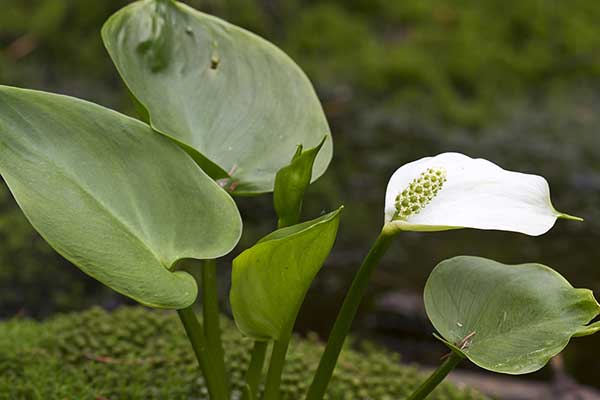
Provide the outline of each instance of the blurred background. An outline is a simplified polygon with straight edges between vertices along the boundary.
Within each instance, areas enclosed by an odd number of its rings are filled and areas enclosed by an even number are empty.
[[[342,204],[346,206],[336,246],[308,296],[296,327],[300,332],[315,331],[325,337],[357,266],[381,227],[384,191],[390,174],[405,162],[451,150],[491,160],[504,168],[543,175],[550,181],[555,208],[587,219],[584,223],[559,221],[553,230],[539,238],[504,232],[458,231],[423,234],[401,234],[379,268],[355,326],[356,333],[400,352],[405,360],[434,366],[445,348],[433,341],[420,296],[427,275],[439,261],[459,254],[480,255],[506,263],[543,262],[559,271],[576,286],[590,288],[600,297],[600,12],[600,2],[585,0],[489,0],[481,1],[445,0],[187,0],[190,5],[256,32],[284,49],[306,71],[319,93],[334,135],[335,155],[328,172],[308,190],[304,213],[307,220]],[[126,0],[0,0],[0,84],[40,89],[80,97],[133,115],[133,106],[101,42],[99,30],[108,16],[126,4]],[[0,187],[0,318],[22,315],[42,318],[54,313],[83,309],[98,304],[110,309],[130,301],[93,281],[56,254],[31,228],[3,183]],[[575,340],[564,353],[559,370],[581,383],[599,387],[600,335]],[[249,246],[276,226],[270,196],[237,199],[246,222],[244,235],[236,253]],[[226,308],[229,261],[221,261],[223,303]],[[557,377],[547,370],[524,378],[542,383]]]

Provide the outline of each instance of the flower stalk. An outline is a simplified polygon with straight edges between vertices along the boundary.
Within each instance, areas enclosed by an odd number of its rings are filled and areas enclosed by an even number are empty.
[[[351,326],[367,288],[371,277],[375,268],[389,247],[394,236],[395,232],[386,224],[377,238],[361,265],[355,276],[351,286],[347,293],[331,332],[325,349],[305,400],[321,400],[325,393],[346,338],[350,330]]]

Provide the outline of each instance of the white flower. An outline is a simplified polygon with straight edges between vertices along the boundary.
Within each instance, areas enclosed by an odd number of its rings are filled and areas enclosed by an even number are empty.
[[[548,183],[543,177],[504,170],[491,162],[483,159],[473,159],[460,153],[445,153],[432,157],[428,157],[403,165],[392,175],[387,188],[385,206],[385,223],[392,229],[415,231],[434,231],[464,228],[491,229],[519,232],[534,236],[540,235],[548,231],[554,224],[557,218],[583,220],[557,211],[551,203]]]

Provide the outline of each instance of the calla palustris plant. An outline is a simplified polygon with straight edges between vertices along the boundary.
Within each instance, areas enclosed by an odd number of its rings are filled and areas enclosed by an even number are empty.
[[[182,3],[169,0],[142,0],[125,7],[110,18],[102,29],[103,41],[115,65],[132,94],[145,109],[152,127],[173,139],[188,151],[207,173],[217,179],[227,179],[224,183],[232,194],[246,195],[273,191],[276,173],[289,162],[289,157],[300,143],[306,148],[317,146],[325,136],[326,140],[314,164],[313,180],[322,175],[332,158],[332,140],[323,110],[311,84],[301,69],[281,50],[254,34],[222,20],[195,10]]]
[[[342,306],[307,397],[311,400],[321,399],[324,394],[343,344],[366,288],[368,280],[377,264],[390,245],[393,237],[401,231],[442,231],[461,228],[490,229],[517,232],[535,236],[545,233],[553,226],[557,218],[580,220],[582,219],[556,211],[552,205],[547,181],[539,176],[507,171],[487,160],[475,159],[456,153],[444,153],[433,157],[428,157],[403,165],[392,176],[388,184],[385,199],[383,229],[360,268]]]
[[[267,340],[274,343],[262,400],[277,400],[286,349],[297,313],[311,282],[332,248],[338,229],[340,210],[300,224],[301,209],[306,186],[323,174],[332,156],[332,140],[323,110],[307,77],[289,57],[264,39],[231,24],[171,0],[141,0],[122,9],[108,20],[101,31],[105,46],[141,112],[142,122],[78,99],[29,90],[0,86],[0,173],[28,219],[50,245],[85,272],[119,292],[149,306],[177,309],[202,369],[211,399],[224,400],[231,396],[219,340],[215,259],[231,251],[241,235],[241,217],[230,195],[250,195],[273,191],[279,228],[234,259],[230,300],[239,330],[256,340],[243,394],[245,400],[257,399]],[[423,399],[464,356],[484,368],[503,373],[525,373],[540,368],[574,336],[588,335],[600,330],[600,323],[589,323],[600,310],[590,291],[575,289],[549,268],[535,264],[508,266],[480,258],[460,257],[441,263],[430,276],[425,293],[426,309],[436,329],[452,350],[450,357],[410,399]],[[550,200],[548,184],[542,177],[503,170],[493,163],[455,153],[447,153],[406,164],[393,173],[386,192],[383,229],[360,268],[342,306],[306,399],[322,400],[343,343],[376,264],[400,231],[437,231],[464,228],[505,230],[536,236],[550,230],[557,218],[580,219],[556,211]],[[178,266],[187,258],[206,259],[203,269],[204,328],[191,308],[199,292],[194,278]]]
[[[255,245],[242,253],[233,261],[232,284],[230,298],[235,321],[242,333],[256,340],[275,341],[274,349],[266,384],[265,399],[277,398],[283,362],[296,317],[309,287],[330,252],[336,238],[341,208],[313,220],[277,230],[263,238]],[[272,362],[278,358],[281,362],[280,366]]]
[[[571,338],[590,335],[600,330],[600,323],[589,323],[600,314],[600,306],[589,289],[574,289],[567,280],[549,267],[539,264],[506,265],[489,259],[469,256],[459,256],[442,262],[435,267],[428,279],[424,291],[424,301],[427,314],[433,325],[440,334],[439,338],[452,350],[446,360],[409,399],[416,400],[425,398],[446,375],[464,358],[489,371],[515,375],[535,372],[566,347]]]
[[[316,179],[324,172],[332,157],[332,140],[324,113],[312,86],[302,70],[283,52],[260,37],[212,16],[201,13],[181,3],[169,0],[147,0],[134,3],[118,12],[107,21],[102,30],[103,41],[119,72],[149,124],[185,149],[204,170],[232,194],[247,195],[273,191],[277,177],[290,189],[276,196],[275,202],[280,219],[279,226],[290,224],[298,215],[304,190],[296,191],[308,183],[293,181],[299,176],[308,176],[309,181]],[[286,168],[291,153],[298,147],[314,149],[299,154],[295,164],[310,167],[310,173],[298,175]],[[209,343],[209,347],[220,347],[219,343]]]
[[[186,258],[207,259],[227,254],[236,245],[241,233],[241,218],[232,198],[198,167],[185,152],[141,122],[102,107],[78,99],[35,91],[0,86],[0,172],[17,202],[33,226],[52,247],[86,273],[115,290],[148,306],[177,309],[186,308],[195,301],[197,294],[196,282],[189,273],[176,270],[177,262]]]
[[[232,309],[237,326],[245,335],[258,340],[277,340],[287,331],[294,322],[297,313],[312,280],[325,261],[335,241],[341,208],[313,220],[280,229],[275,231],[259,240],[254,246],[246,250],[233,260],[232,285],[230,297]]]
[[[296,317],[309,287],[333,246],[338,228],[341,208],[311,221],[299,223],[304,194],[311,181],[314,161],[326,138],[317,146],[303,151],[299,145],[289,164],[281,169],[276,176],[273,197],[274,207],[278,217],[278,229],[260,240],[257,244],[242,253],[233,260],[230,298],[234,319],[241,332],[256,340],[246,378],[246,392],[243,399],[249,400],[256,395],[264,360],[267,342],[274,342],[265,388],[264,400],[275,399],[279,396],[280,379],[288,345]]]
[[[150,306],[178,309],[198,357],[206,350],[210,357],[201,360],[211,397],[228,396],[227,382],[212,349],[215,330],[202,328],[188,308],[199,292],[193,277],[177,267],[183,258],[213,259],[230,252],[241,234],[241,218],[231,198],[219,186],[234,194],[253,194],[272,190],[277,172],[286,164],[293,149],[318,147],[299,154],[298,164],[310,165],[309,182],[324,173],[332,154],[331,135],[321,107],[310,82],[292,60],[270,43],[244,30],[170,0],[153,0],[134,3],[110,18],[102,31],[106,46],[134,96],[146,124],[78,100],[8,88],[0,114],[4,148],[2,174],[33,225],[62,254],[87,273],[116,290]],[[216,307],[214,261],[208,261],[203,268],[203,290],[205,318],[209,315],[206,300]],[[300,204],[303,192],[283,197],[281,211],[293,216]],[[279,179],[289,188],[299,187],[292,177]],[[295,200],[296,208],[285,204]],[[206,175],[218,180],[218,185]],[[79,192],[69,189],[72,184]]]
[[[533,263],[516,265],[507,265],[484,258],[468,256],[459,256],[442,262],[433,270],[425,286],[424,293],[425,308],[430,320],[443,339],[452,349],[484,369],[505,374],[524,374],[537,371],[564,349],[572,337],[588,335],[595,332],[596,326],[587,324],[600,314],[600,306],[589,289],[574,289],[567,280],[547,266]]]
[[[474,159],[459,153],[444,153],[433,157],[427,157],[404,165],[392,175],[387,188],[385,202],[385,223],[392,229],[411,231],[437,231],[464,228],[489,229],[518,232],[534,236],[540,235],[548,231],[554,224],[557,218],[582,220],[555,210],[550,199],[549,185],[543,177],[505,170],[493,163],[483,159]]]
[[[278,216],[278,225],[279,229],[260,239],[255,245],[241,253],[233,260],[230,299],[234,320],[242,333],[259,341],[276,340],[289,331],[310,284],[323,264],[333,245],[336,236],[341,208],[310,221],[299,223],[305,190],[310,183],[313,163],[325,139],[318,146],[304,151],[299,145],[289,164],[281,169],[276,176],[273,198],[274,208]]]
[[[230,193],[240,195],[272,191],[278,182],[287,188],[275,193],[275,205],[279,218],[279,226],[291,225],[298,218],[305,186],[324,172],[332,156],[331,134],[321,106],[308,79],[292,60],[270,43],[243,29],[170,0],[149,0],[135,3],[121,10],[108,20],[102,30],[104,43],[122,77],[153,128],[171,138],[189,153],[208,174],[219,180]],[[288,157],[298,145],[299,150],[290,167]],[[309,169],[308,173],[297,173],[295,167]],[[301,149],[316,146],[305,152]]]
[[[281,168],[276,175],[275,180],[273,196],[274,209],[278,217],[278,227],[286,227],[297,223],[300,219],[300,215],[305,192],[311,181],[314,163],[327,137],[323,137],[322,141],[316,147],[303,150],[303,145],[298,145],[296,152],[292,158],[290,164]]]

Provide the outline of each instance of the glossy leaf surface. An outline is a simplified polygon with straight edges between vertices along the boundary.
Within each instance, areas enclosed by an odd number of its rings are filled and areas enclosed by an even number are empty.
[[[521,374],[533,372],[541,368],[567,345],[571,337],[589,333],[588,323],[600,313],[600,307],[589,289],[574,289],[562,276],[548,267],[538,264],[507,265],[479,257],[459,256],[442,262],[434,269],[425,286],[424,296],[426,311],[435,328],[454,351],[459,351],[480,367],[491,371],[512,374]]]
[[[232,198],[201,170],[187,154],[172,142],[143,123],[99,106],[73,98],[28,90],[0,86],[0,171],[19,205],[36,230],[62,255],[89,275],[117,291],[147,305],[165,308],[185,308],[196,299],[197,289],[193,276],[181,271],[172,271],[176,261],[185,258],[214,258],[228,253],[238,241],[241,231],[241,219]]]
[[[278,230],[261,239],[258,243],[235,258],[233,262],[232,285],[230,296],[232,309],[237,326],[245,334],[257,340],[278,339],[282,332],[289,330],[295,319],[309,286],[325,261],[334,243],[339,223],[340,208],[317,219]]]
[[[322,108],[309,80],[295,63],[279,49],[265,40],[245,30],[214,17],[197,11],[181,3],[168,0],[143,0],[125,7],[110,18],[103,28],[102,35],[106,48],[125,82],[133,94],[148,111],[152,126],[175,140],[189,152],[209,175],[216,179],[227,178],[226,186],[233,194],[251,194],[272,191],[276,172],[289,163],[289,157],[300,143],[306,148],[315,147],[325,135],[328,139],[315,163],[313,178],[318,178],[326,168],[332,156],[331,136]]]

